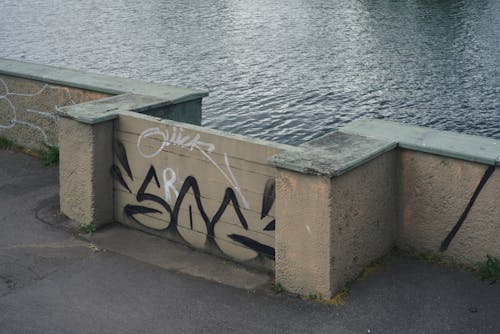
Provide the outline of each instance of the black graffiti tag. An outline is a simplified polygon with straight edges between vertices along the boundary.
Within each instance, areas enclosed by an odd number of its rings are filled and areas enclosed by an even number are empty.
[[[138,219],[137,215],[146,214],[164,214],[159,210],[146,206],[148,201],[153,202],[164,208],[169,217],[170,224],[165,228],[155,230],[168,230],[183,239],[178,230],[178,218],[181,207],[189,191],[192,191],[198,209],[206,228],[208,246],[219,248],[215,242],[215,227],[226,211],[228,206],[233,208],[238,218],[239,223],[243,229],[248,230],[248,224],[242,211],[236,195],[233,189],[229,187],[226,188],[220,205],[213,217],[209,217],[203,205],[199,184],[194,176],[188,176],[183,183],[173,207],[162,198],[156,195],[147,192],[146,190],[151,183],[159,189],[161,186],[154,165],[150,167],[136,195],[137,202],[145,205],[139,205],[127,204],[124,208],[125,215],[134,222],[148,228],[152,228],[144,224]],[[274,260],[275,254],[274,248],[242,235],[235,234],[231,234],[227,236],[234,241],[244,246],[253,250],[263,256]],[[264,192],[261,214],[261,219],[268,215],[275,199],[275,190],[274,179],[270,179],[266,184]],[[125,149],[121,143],[116,144],[120,149],[116,151],[120,156],[118,160],[128,175],[132,180],[132,172],[130,169]],[[123,176],[118,166],[114,165],[111,168],[111,175],[127,190],[132,193]],[[275,227],[275,221],[273,220],[263,228],[264,231],[274,231]],[[190,225],[192,228],[192,210],[190,205],[189,208]]]

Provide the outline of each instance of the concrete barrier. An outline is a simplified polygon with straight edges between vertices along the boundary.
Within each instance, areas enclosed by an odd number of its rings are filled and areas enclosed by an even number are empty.
[[[4,75],[0,70],[0,136],[14,141],[19,145],[35,149],[39,149],[42,143],[55,146],[58,142],[58,119],[57,110],[65,106],[89,101],[110,96],[108,94],[61,85],[51,84],[43,81],[28,79],[18,76]]]
[[[201,99],[209,94],[204,91],[188,89],[180,87],[170,86],[83,72],[60,68],[4,59],[0,59],[0,136],[13,140],[19,145],[36,149],[40,148],[41,144],[58,146],[58,113],[62,107],[74,105],[107,97],[130,93],[157,98],[154,103],[143,110],[137,111],[152,115],[177,120],[194,124],[201,124]]]
[[[43,144],[59,146],[61,171],[60,175],[61,197],[61,210],[71,218],[86,223],[104,224],[113,220],[113,210],[109,207],[112,196],[112,183],[107,173],[112,160],[112,132],[113,120],[119,112],[126,110],[194,124],[201,124],[201,99],[209,94],[204,91],[164,85],[71,70],[4,59],[0,59],[0,136],[13,140],[19,145],[37,149]]]
[[[409,126],[391,122],[372,120],[364,120],[351,123],[343,130],[349,133],[360,134],[383,140],[393,140],[398,142],[398,159],[396,167],[399,182],[397,191],[398,216],[399,214],[397,245],[404,249],[412,249],[437,253],[456,261],[470,265],[485,259],[486,254],[500,257],[500,141],[487,138],[435,130],[423,127]]]
[[[182,108],[172,107],[172,100],[161,98],[162,88],[154,86],[146,95],[143,87],[134,81],[135,91],[57,109],[59,121],[61,211],[77,222],[99,226],[114,221],[256,267],[275,272],[276,281],[290,291],[305,294],[319,294],[326,299],[357,276],[368,264],[386,253],[391,247],[435,253],[460,263],[471,264],[483,260],[487,254],[500,257],[500,180],[499,169],[500,141],[378,120],[361,120],[353,122],[338,131],[296,147],[259,140],[200,127],[201,114],[196,107],[203,93],[197,92],[177,100]]]
[[[276,279],[287,289],[308,295],[313,292],[327,298],[355,277],[371,262],[387,253],[394,244],[397,228],[396,192],[397,188],[395,142],[376,140],[360,136],[337,132],[305,144],[297,152],[284,152],[269,159],[270,163],[278,167],[277,188]]]
[[[498,172],[500,141],[378,120],[361,120],[352,122],[335,133],[302,145],[301,151],[283,152],[270,158],[268,162],[278,168],[277,185],[276,277],[285,288],[305,294],[316,293],[329,296],[358,275],[366,265],[394,246],[407,250],[434,253],[459,263],[471,265],[484,260],[487,254],[500,257],[500,176]]]

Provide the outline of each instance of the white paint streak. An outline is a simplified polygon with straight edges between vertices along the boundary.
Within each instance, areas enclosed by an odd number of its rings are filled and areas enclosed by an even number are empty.
[[[44,129],[37,125],[24,120],[18,120],[17,115],[17,110],[15,106],[10,99],[9,96],[27,97],[35,97],[40,95],[48,89],[60,90],[64,91],[71,104],[76,104],[72,97],[70,92],[67,87],[60,87],[44,84],[41,89],[34,93],[22,93],[10,92],[9,87],[3,79],[0,79],[0,83],[3,87],[5,91],[5,95],[0,95],[0,101],[5,100],[9,105],[12,115],[7,125],[0,124],[0,130],[13,128],[17,125],[24,125],[36,130],[40,133],[43,139],[46,144],[50,144],[48,141],[48,137]],[[46,112],[33,109],[25,109],[25,112],[34,113],[40,116],[49,118],[56,122],[58,121],[58,116],[53,112]],[[54,110],[59,110],[59,108],[56,104]]]
[[[58,120],[58,116],[55,114],[51,112],[37,111],[39,110],[29,109],[25,109],[26,112],[31,113],[37,114],[43,117],[45,117],[50,118],[56,121]],[[55,107],[56,111],[58,109],[56,105]]]
[[[40,127],[34,124],[29,123],[24,121],[19,121],[19,120],[15,123],[17,124],[21,124],[26,125],[40,132],[42,136],[44,139],[44,143],[48,144],[48,139],[47,135],[44,130]]]
[[[173,205],[179,194],[176,188],[175,187],[176,175],[173,169],[169,168],[165,168],[162,173],[164,185],[165,200],[169,205]],[[173,192],[175,197],[175,198],[172,199],[171,192]],[[168,177],[169,172],[170,173],[170,177]]]
[[[228,182],[236,193],[238,194],[242,202],[242,206],[246,209],[251,208],[247,200],[243,194],[239,185],[232,171],[227,154],[228,153],[224,153],[224,159],[226,171],[209,155],[215,150],[215,144],[204,142],[200,140],[201,136],[197,132],[192,139],[189,135],[183,135],[183,129],[174,126],[172,129],[172,134],[166,129],[162,131],[158,127],[146,129],[147,130],[142,131],[137,140],[137,149],[139,154],[144,158],[152,158],[156,156],[166,147],[172,145],[181,147],[190,150],[197,149],[207,160],[211,162]],[[143,151],[141,147],[144,139],[154,136],[160,136],[160,143],[158,149],[152,153],[148,154]]]
[[[142,132],[139,137],[137,143],[137,148],[140,155],[144,158],[152,158],[159,154],[163,149],[168,141],[167,142],[168,134],[169,133],[166,134],[158,128],[151,128]],[[163,138],[161,142],[162,142],[161,146],[155,152],[151,154],[147,154],[142,151],[141,146],[143,139],[151,137],[156,135],[158,135]]]

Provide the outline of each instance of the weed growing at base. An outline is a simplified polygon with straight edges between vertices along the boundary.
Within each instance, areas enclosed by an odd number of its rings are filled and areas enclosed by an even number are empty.
[[[81,224],[80,226],[80,230],[81,232],[89,234],[91,237],[93,233],[96,232],[96,227],[91,223],[87,224]]]
[[[307,296],[303,295],[299,295],[300,299],[331,305],[340,306],[344,304],[347,297],[349,293],[349,289],[348,287],[344,287],[343,289],[338,292],[333,296],[329,299],[323,299],[322,295],[320,294],[311,293]]]
[[[282,286],[278,281],[277,283],[273,283],[272,285],[272,289],[276,295],[277,294],[282,293],[284,290]]]
[[[487,281],[492,284],[500,280],[500,260],[487,254],[487,259],[485,262],[481,262],[477,263],[477,267],[479,275],[482,281]]]
[[[59,150],[57,146],[50,145],[45,143],[42,144],[42,149],[41,149],[37,152],[40,156],[42,160],[42,163],[46,166],[48,166],[59,162]]]
[[[1,137],[0,138],[0,149],[6,150],[10,150],[15,148],[16,145],[15,145],[14,141]]]

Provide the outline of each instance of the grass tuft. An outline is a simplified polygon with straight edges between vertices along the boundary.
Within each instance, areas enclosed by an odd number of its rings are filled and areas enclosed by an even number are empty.
[[[89,234],[91,237],[93,233],[96,232],[96,227],[91,223],[87,224],[81,224],[80,226],[80,230],[81,232]]]
[[[276,282],[272,284],[272,289],[275,294],[278,294],[284,292],[284,288],[282,286],[279,282]]]
[[[322,294],[318,294],[312,293],[306,296],[307,295],[300,295],[300,299],[316,302],[322,303],[323,304],[339,306],[344,304],[347,297],[349,293],[349,288],[346,286],[332,297],[333,298],[327,299],[323,299],[321,295]]]
[[[6,138],[2,137],[0,137],[0,149],[5,150],[11,150],[15,148],[16,147],[15,142]]]
[[[500,280],[500,261],[498,258],[487,255],[487,259],[485,262],[481,262],[477,263],[477,267],[479,276],[482,281],[487,281],[491,284],[493,284]]]
[[[42,160],[43,165],[48,166],[55,164],[59,162],[59,150],[57,146],[54,146],[49,144],[43,143],[41,149],[37,152],[40,156]]]

